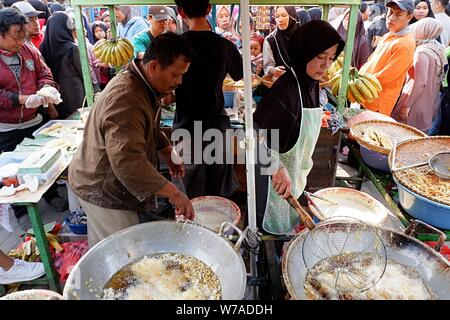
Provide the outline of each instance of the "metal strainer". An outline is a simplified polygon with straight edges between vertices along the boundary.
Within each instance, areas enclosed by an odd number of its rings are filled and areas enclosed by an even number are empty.
[[[363,221],[350,217],[334,217],[327,219],[316,225],[306,211],[300,206],[295,198],[291,196],[288,200],[297,212],[309,230],[306,235],[302,247],[302,253],[303,261],[310,274],[317,279],[326,274],[328,281],[332,280],[332,285],[339,295],[360,292],[370,289],[381,279],[385,271],[387,263],[387,255],[385,246],[380,237],[372,227]]]

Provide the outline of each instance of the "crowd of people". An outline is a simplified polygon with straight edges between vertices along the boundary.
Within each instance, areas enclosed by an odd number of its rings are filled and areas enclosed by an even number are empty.
[[[194,132],[195,121],[202,121],[203,131],[212,128],[223,132],[231,127],[229,118],[224,110],[222,83],[228,74],[235,82],[243,78],[241,26],[238,6],[215,6],[215,18],[208,0],[176,0],[176,6],[150,6],[146,17],[138,16],[132,6],[116,6],[117,34],[133,42],[135,58],[119,74],[113,66],[100,62],[92,49],[97,41],[112,38],[109,12],[104,9],[95,21],[83,20],[92,83],[96,93],[104,91],[97,99],[96,106],[86,125],[84,140],[69,168],[69,184],[76,194],[88,216],[88,237],[91,246],[114,232],[138,223],[136,213],[143,207],[154,205],[152,195],[165,196],[186,218],[194,215],[189,198],[205,195],[229,196],[237,189],[233,166],[226,164],[193,164],[184,166],[173,162],[174,149],[167,138],[158,129],[160,100],[174,94],[177,105],[173,128]],[[281,129],[280,164],[272,175],[272,183],[269,189],[267,178],[257,177],[259,187],[264,186],[258,194],[258,225],[267,232],[281,234],[292,228],[297,216],[279,196],[286,198],[292,191],[296,197],[303,191],[312,163],[311,156],[318,138],[322,110],[319,85],[331,63],[342,53],[348,33],[350,12],[347,6],[332,7],[327,22],[322,21],[322,10],[317,7],[275,6],[270,9],[271,28],[257,31],[254,17],[250,17],[252,72],[259,76],[271,76],[275,84],[264,94],[255,114],[255,126],[264,129]],[[450,18],[447,13],[448,0],[391,0],[370,4],[363,2],[358,13],[351,66],[377,76],[383,88],[379,98],[364,104],[364,108],[390,116],[430,134],[450,134],[447,73],[450,41]],[[25,138],[50,119],[66,119],[86,102],[73,9],[64,3],[35,0],[24,1],[4,0],[0,11],[0,152],[11,151]],[[25,274],[40,275],[44,270],[32,264],[17,263],[0,252],[0,276],[13,282]],[[187,195],[156,171],[158,150],[166,157],[172,178],[182,179]],[[44,198],[59,210],[67,210],[67,203],[51,188]],[[44,97],[36,92],[45,87],[49,95]],[[285,217],[273,216],[273,212],[283,212]],[[15,207],[16,216],[25,208]],[[304,129],[303,122],[310,123],[309,130]]]

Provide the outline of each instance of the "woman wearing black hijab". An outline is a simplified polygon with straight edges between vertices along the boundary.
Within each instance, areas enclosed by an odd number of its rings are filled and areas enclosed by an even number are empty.
[[[297,18],[296,20],[302,25],[307,23],[311,21],[312,20],[307,10],[302,9],[297,12]]]
[[[297,14],[294,6],[277,6],[275,9],[275,18],[277,26],[277,29],[266,37],[263,46],[263,57],[264,73],[273,75],[276,78],[282,75],[290,65],[287,50],[290,37],[299,25],[297,22]]]
[[[256,172],[257,204],[257,222],[260,229],[273,234],[290,234],[298,221],[298,216],[291,208],[285,199],[291,192],[297,199],[303,193],[306,183],[306,179],[313,165],[312,156],[320,132],[322,113],[322,109],[319,105],[319,81],[323,76],[329,66],[338,56],[344,48],[344,42],[338,33],[327,21],[312,21],[296,29],[291,36],[289,46],[289,56],[292,67],[275,82],[268,94],[263,97],[254,114],[255,128],[268,130],[265,141],[270,149],[271,161],[268,166],[259,158]],[[265,149],[265,142],[260,142],[257,147]],[[278,139],[274,138],[274,134],[278,134]]]
[[[56,81],[60,86],[60,90],[63,102],[57,106],[61,119],[65,119],[82,106],[85,94],[84,88],[78,47],[75,41],[75,26],[73,20],[64,12],[56,12],[48,19],[44,41],[40,48],[42,54]]]
[[[355,34],[353,51],[351,65],[359,69],[366,63],[371,53],[366,31],[365,31],[361,13],[359,11],[358,13]],[[332,22],[332,25],[335,27],[339,34],[343,39],[347,39],[347,34],[349,22],[350,10],[348,9],[339,17]]]
[[[322,20],[322,10],[320,8],[316,7],[308,9],[309,17],[310,15],[311,20]]]

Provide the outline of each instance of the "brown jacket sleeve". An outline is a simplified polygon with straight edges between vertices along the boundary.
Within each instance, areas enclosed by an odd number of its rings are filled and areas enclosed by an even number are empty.
[[[159,173],[155,167],[149,160],[146,151],[145,138],[145,117],[139,107],[135,107],[131,113],[129,108],[125,109],[121,108],[117,108],[106,114],[102,122],[104,133],[106,150],[112,170],[117,178],[131,194],[141,201],[143,201],[165,186],[168,181]],[[152,146],[155,151],[157,146]],[[157,141],[152,142],[157,144]]]

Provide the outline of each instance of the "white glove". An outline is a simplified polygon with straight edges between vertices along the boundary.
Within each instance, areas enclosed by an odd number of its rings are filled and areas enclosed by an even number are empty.
[[[40,106],[45,104],[46,103],[46,99],[40,95],[34,94],[30,96],[26,99],[25,106],[27,108],[37,108]]]
[[[62,102],[60,94],[56,88],[50,86],[46,86],[42,88],[35,94],[37,94],[45,98],[46,98],[46,104],[50,103],[53,104],[58,104],[61,102]]]

